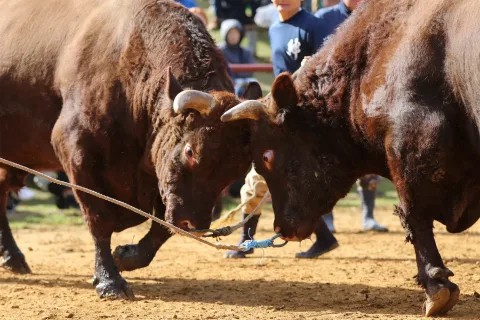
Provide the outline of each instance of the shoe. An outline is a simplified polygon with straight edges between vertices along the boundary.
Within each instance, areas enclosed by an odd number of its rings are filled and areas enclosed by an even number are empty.
[[[389,232],[388,228],[377,223],[376,221],[372,219],[369,219],[365,221],[363,225],[363,231],[385,232]]]
[[[334,243],[327,247],[322,247],[317,241],[310,249],[305,252],[301,252],[296,254],[295,256],[296,258],[305,259],[312,259],[316,258],[333,250],[339,247],[339,243],[337,242]]]
[[[20,201],[26,201],[30,200],[34,198],[35,194],[32,190],[26,187],[23,187],[18,193],[18,197]]]

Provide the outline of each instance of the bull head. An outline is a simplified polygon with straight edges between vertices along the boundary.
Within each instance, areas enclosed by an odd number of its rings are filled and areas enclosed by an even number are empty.
[[[173,74],[169,66],[167,73],[167,82],[166,86],[168,93],[170,97],[173,101],[173,109],[176,114],[180,114],[188,110],[195,110],[199,112],[202,116],[208,116],[215,106],[216,102],[213,96],[207,93],[195,90],[183,90],[181,86]]]
[[[256,171],[265,178],[271,192],[275,217],[274,228],[289,240],[302,240],[310,235],[321,215],[330,212],[337,200],[347,194],[357,175],[351,168],[351,156],[357,154],[357,150],[353,148],[346,129],[332,127],[317,117],[318,109],[306,104],[311,102],[300,100],[292,78],[289,74],[285,73],[278,76],[273,83],[271,94],[260,101],[251,100],[242,102],[223,114],[221,120],[225,122],[246,119],[250,121],[250,148]],[[335,137],[329,139],[324,137]]]

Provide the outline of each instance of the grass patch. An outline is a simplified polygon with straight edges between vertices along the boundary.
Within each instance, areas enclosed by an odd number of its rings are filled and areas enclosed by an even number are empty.
[[[35,190],[35,197],[31,200],[23,202],[16,208],[16,212],[8,215],[10,225],[13,229],[17,228],[28,228],[37,225],[80,225],[84,223],[80,210],[73,209],[61,210],[57,208],[54,202],[54,197],[49,193]]]

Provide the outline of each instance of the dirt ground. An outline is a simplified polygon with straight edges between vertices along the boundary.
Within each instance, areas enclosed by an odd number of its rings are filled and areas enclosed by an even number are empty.
[[[263,264],[259,265],[262,254],[260,249],[250,259],[238,260],[222,259],[224,253],[177,235],[165,244],[149,267],[136,271],[123,273],[138,298],[134,301],[107,301],[99,299],[90,283],[93,272],[93,244],[86,227],[49,227],[15,230],[15,236],[33,271],[33,275],[19,276],[0,270],[0,319],[9,319],[213,319],[420,319],[424,295],[411,278],[417,273],[412,245],[404,243],[404,233],[391,211],[377,211],[378,220],[388,226],[392,232],[385,234],[360,233],[360,213],[354,208],[336,210],[337,237],[341,247],[325,256],[314,260],[299,260],[294,258],[295,252],[309,248],[310,242],[292,243],[283,248],[266,250]],[[440,251],[447,265],[457,275],[451,279],[457,283],[462,291],[461,302],[449,313],[449,318],[462,319],[480,319],[480,270],[480,222],[468,232],[457,235],[448,234],[441,225],[436,226],[436,237]],[[148,229],[146,224],[114,236],[112,249],[117,245],[138,241]],[[273,235],[272,228],[273,214],[263,215],[257,239],[265,239]],[[224,239],[224,243],[236,243],[237,234]]]

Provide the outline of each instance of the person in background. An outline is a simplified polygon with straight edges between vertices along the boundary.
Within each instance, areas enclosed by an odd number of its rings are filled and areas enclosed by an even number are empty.
[[[17,193],[13,192],[9,192],[7,200],[7,204],[6,208],[7,212],[11,213],[15,212],[16,207],[21,203],[21,202],[30,200],[34,198],[35,194],[31,189],[27,187],[22,187]]]
[[[322,27],[319,20],[314,16],[301,8],[301,0],[272,0],[280,18],[269,27],[269,37],[272,54],[272,61],[274,69],[274,75],[277,76],[281,73],[287,71],[293,74],[298,69],[299,69],[304,58],[312,55],[316,52],[323,42],[324,33],[321,29]]]
[[[379,179],[379,177],[375,175],[368,175],[357,180],[357,189],[361,197],[362,203],[362,209],[363,231],[369,231],[386,232],[389,230],[384,226],[380,225],[374,218],[373,210],[374,210],[377,186]],[[341,0],[337,5],[321,9],[316,12],[315,15],[320,21],[323,40],[322,42],[330,36],[341,23],[345,21],[356,8],[361,1],[362,0]],[[333,217],[332,213],[324,216],[325,221],[332,232],[335,232]]]
[[[6,207],[7,213],[14,213],[17,206],[19,205],[20,201],[18,197],[15,193],[11,192],[9,192],[7,200],[7,204]]]
[[[224,42],[219,46],[228,62],[232,64],[248,64],[255,63],[254,55],[249,49],[243,48],[240,44],[244,36],[244,29],[242,25],[238,20],[232,19],[227,19],[222,22],[221,29],[221,36]],[[256,81],[253,77],[253,73],[249,72],[232,73],[231,76],[235,86],[235,94],[240,97],[241,97],[249,82]]]
[[[280,18],[269,27],[269,35],[272,53],[272,59],[275,77],[285,71],[293,73],[302,66],[303,59],[314,54],[323,42],[324,34],[319,20],[301,8],[301,0],[272,0]],[[245,184],[241,190],[242,202],[249,200],[242,210],[244,219],[259,203],[268,189],[265,179],[252,168],[247,175]],[[311,258],[320,256],[338,247],[338,242],[334,236],[329,230],[323,219],[319,219],[315,229],[316,241],[307,252],[295,255],[300,258]],[[257,214],[244,225],[240,243],[246,240],[250,240],[255,234],[261,212],[259,209]],[[247,254],[253,254],[252,250],[247,252],[229,251],[225,254],[225,258],[245,258]]]

